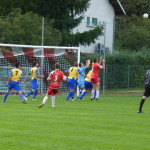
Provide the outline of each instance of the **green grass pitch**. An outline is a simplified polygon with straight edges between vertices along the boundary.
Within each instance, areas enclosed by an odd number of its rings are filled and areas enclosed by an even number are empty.
[[[56,108],[54,109],[51,108],[51,100],[47,101],[46,105],[40,109],[36,106],[42,102],[43,96],[38,96],[36,101],[32,101],[30,96],[28,99],[28,104],[22,104],[19,96],[11,96],[11,94],[8,98],[7,103],[0,103],[0,149],[3,150],[149,150],[150,148],[149,139],[150,141],[150,105],[149,101],[146,101],[143,109],[145,113],[143,114],[138,114],[137,111],[141,97],[139,96],[101,96],[100,101],[94,101],[88,100],[88,96],[82,101],[79,100],[66,102],[64,101],[65,97],[60,95],[56,96]],[[2,101],[3,96],[0,96]]]

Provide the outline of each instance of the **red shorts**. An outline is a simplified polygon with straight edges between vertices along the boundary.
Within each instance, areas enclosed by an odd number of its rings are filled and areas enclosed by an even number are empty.
[[[58,91],[58,89],[54,89],[50,87],[49,88],[47,91],[47,95],[56,95]]]
[[[91,78],[91,81],[93,85],[96,84],[100,84],[100,78],[98,77],[95,77]]]

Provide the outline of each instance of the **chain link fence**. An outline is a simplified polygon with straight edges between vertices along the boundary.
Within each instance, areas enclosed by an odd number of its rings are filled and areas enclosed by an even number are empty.
[[[147,69],[150,68],[150,66],[146,65],[106,65],[106,66],[105,70],[102,70],[100,74],[101,78],[101,93],[106,94],[116,94],[120,95],[125,94],[136,95],[140,95],[143,93],[144,87],[144,83]]]

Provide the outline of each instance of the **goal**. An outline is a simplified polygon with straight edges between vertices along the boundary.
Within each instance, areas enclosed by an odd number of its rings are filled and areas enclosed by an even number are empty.
[[[34,61],[38,61],[40,65],[39,67],[40,73],[44,75],[44,78],[38,80],[39,88],[39,93],[44,95],[49,85],[49,83],[47,80],[47,78],[50,72],[54,70],[54,65],[55,63],[59,63],[61,67],[61,71],[65,72],[68,68],[74,65],[74,62],[80,62],[80,48],[78,47],[69,47],[49,46],[42,46],[24,45],[4,44],[0,44],[0,94],[2,94],[7,91],[7,84],[8,76],[10,71],[14,66],[16,62],[20,62],[21,64],[21,69],[23,72],[22,76],[24,79],[24,77],[30,70]],[[22,92],[26,93],[31,90],[30,78],[29,77],[26,83],[21,82]],[[62,82],[59,91],[61,93],[66,93],[68,90],[67,84],[66,82]]]

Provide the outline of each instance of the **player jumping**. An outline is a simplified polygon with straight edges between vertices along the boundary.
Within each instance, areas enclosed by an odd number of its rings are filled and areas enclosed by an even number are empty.
[[[95,100],[94,99],[98,100],[99,96],[100,83],[99,72],[100,69],[105,69],[105,60],[100,57],[99,63],[97,58],[94,58],[92,65],[92,72],[91,81],[93,85],[93,89],[91,93],[91,100]],[[101,65],[102,62],[102,67]]]
[[[77,97],[82,100],[83,99],[83,96],[81,97],[81,95],[87,91],[85,90],[85,82],[84,82],[84,76],[82,74],[85,74],[85,71],[87,68],[89,68],[90,65],[90,61],[89,61],[86,63],[86,66],[83,63],[79,63],[79,69],[78,69],[81,72],[80,74],[78,75],[78,81],[77,82],[78,82],[78,86],[81,92],[81,94]],[[83,73],[81,74],[81,73]]]

